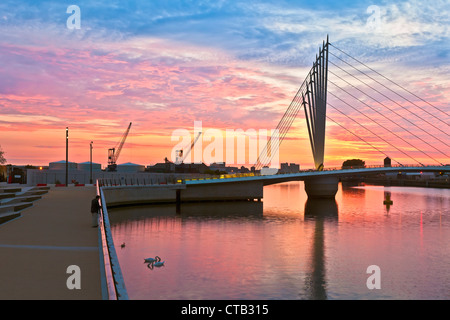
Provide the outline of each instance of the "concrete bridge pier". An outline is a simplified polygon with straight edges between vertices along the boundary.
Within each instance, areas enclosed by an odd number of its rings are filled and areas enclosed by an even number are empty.
[[[316,177],[305,180],[305,190],[309,198],[334,198],[338,190],[339,178],[335,177]]]

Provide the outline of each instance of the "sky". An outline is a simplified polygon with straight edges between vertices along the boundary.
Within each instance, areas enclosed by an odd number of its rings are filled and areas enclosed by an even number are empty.
[[[373,165],[381,164],[386,155],[401,164],[429,164],[450,163],[449,133],[450,65],[450,1],[291,1],[187,1],[164,0],[140,1],[19,1],[1,0],[0,7],[0,144],[8,163],[19,165],[43,165],[65,159],[65,128],[69,127],[69,162],[89,162],[91,140],[93,144],[93,161],[106,166],[108,149],[117,146],[130,121],[132,126],[118,161],[149,165],[173,158],[173,152],[182,140],[173,139],[177,130],[186,130],[195,136],[194,121],[201,121],[203,132],[213,128],[225,134],[226,130],[270,130],[275,128],[306,77],[324,40],[329,36],[330,44],[329,86],[325,151],[325,167],[338,167],[347,159],[360,158]],[[313,160],[304,113],[301,109],[279,149],[279,161],[299,163],[302,168],[313,168]],[[354,77],[358,72],[343,61],[354,63],[335,46],[408,90],[404,90],[374,73],[379,82],[366,77],[364,81],[379,91],[362,94],[368,87]],[[240,163],[236,159],[235,164],[250,167],[253,163],[248,159]],[[72,5],[78,6],[79,12],[67,9]],[[207,148],[209,142],[202,139],[202,148]]]

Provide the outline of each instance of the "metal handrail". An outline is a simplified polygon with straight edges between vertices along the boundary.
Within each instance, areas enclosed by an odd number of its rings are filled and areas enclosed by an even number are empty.
[[[111,233],[108,213],[103,191],[99,185],[99,181],[97,179],[97,193],[100,197],[99,201],[100,203],[100,213],[98,218],[99,236],[101,237],[104,271],[108,295],[108,300],[128,300],[128,296],[115,249]]]

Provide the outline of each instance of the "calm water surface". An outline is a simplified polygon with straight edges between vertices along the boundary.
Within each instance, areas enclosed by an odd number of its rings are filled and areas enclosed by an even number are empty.
[[[169,300],[188,299],[262,299],[450,299],[450,190],[402,187],[362,186],[353,187],[340,185],[336,200],[308,201],[302,181],[264,187],[264,202],[231,202],[181,205],[181,214],[177,214],[174,205],[142,206],[110,210],[111,225],[116,249],[130,299],[165,299]],[[367,268],[372,265],[379,265],[381,289],[369,290],[366,284],[368,277]],[[164,267],[150,269],[143,258],[158,256],[166,263]],[[382,203],[389,192],[394,205],[387,207]],[[123,241],[127,246],[121,248]]]

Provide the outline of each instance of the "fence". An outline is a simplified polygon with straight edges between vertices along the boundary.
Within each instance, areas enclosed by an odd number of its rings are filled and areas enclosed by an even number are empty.
[[[115,249],[110,227],[108,212],[103,192],[97,180],[97,193],[100,197],[99,202],[101,206],[98,219],[99,242],[101,238],[102,257],[101,261],[103,266],[102,271],[105,281],[107,296],[107,300],[128,300],[128,296]]]

